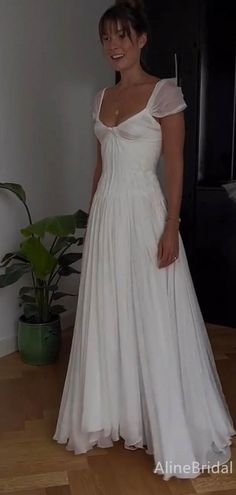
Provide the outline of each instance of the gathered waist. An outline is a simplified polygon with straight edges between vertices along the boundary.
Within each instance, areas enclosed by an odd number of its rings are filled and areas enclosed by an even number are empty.
[[[129,171],[128,173],[119,174],[115,172],[107,171],[103,171],[103,172],[98,183],[95,195],[104,199],[110,197],[130,197],[139,195],[150,196],[152,193],[164,201],[164,197],[159,180],[155,172],[151,170],[135,170]]]

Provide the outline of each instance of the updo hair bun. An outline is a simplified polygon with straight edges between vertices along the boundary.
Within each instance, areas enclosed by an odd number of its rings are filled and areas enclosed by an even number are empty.
[[[140,11],[144,10],[143,0],[116,0],[115,3],[117,5],[125,5],[132,8],[136,9],[136,10]]]

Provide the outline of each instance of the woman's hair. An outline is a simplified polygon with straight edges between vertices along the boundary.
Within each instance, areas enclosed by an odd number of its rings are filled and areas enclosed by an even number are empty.
[[[131,40],[131,36],[130,25],[139,37],[142,33],[147,33],[147,42],[143,48],[142,48],[140,60],[141,65],[144,70],[148,71],[149,69],[147,65],[145,54],[146,54],[149,37],[149,25],[145,10],[141,1],[139,0],[117,0],[114,5],[110,7],[104,12],[99,21],[99,27],[98,25],[100,41],[103,42],[103,36],[105,33],[107,23],[111,22],[117,24],[118,20],[119,21],[124,31],[129,37]]]

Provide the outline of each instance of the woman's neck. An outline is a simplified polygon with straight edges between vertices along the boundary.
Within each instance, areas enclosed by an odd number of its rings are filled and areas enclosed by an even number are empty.
[[[132,86],[136,84],[139,84],[146,81],[147,79],[147,73],[140,67],[134,67],[128,70],[120,71],[120,75],[121,79],[117,85],[124,88],[127,87]]]

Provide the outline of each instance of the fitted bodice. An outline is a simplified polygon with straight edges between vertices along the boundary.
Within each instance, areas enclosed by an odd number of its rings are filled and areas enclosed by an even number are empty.
[[[145,191],[149,185],[157,182],[156,167],[162,151],[162,135],[161,124],[155,119],[182,110],[187,106],[183,98],[182,92],[181,88],[176,86],[172,80],[162,79],[156,83],[146,106],[142,110],[131,116],[115,126],[107,126],[100,119],[100,111],[103,97],[106,88],[98,92],[95,98],[93,115],[94,121],[94,131],[97,138],[101,144],[102,166],[102,174],[100,182],[104,184],[106,191],[120,192],[132,188],[137,191]]]

